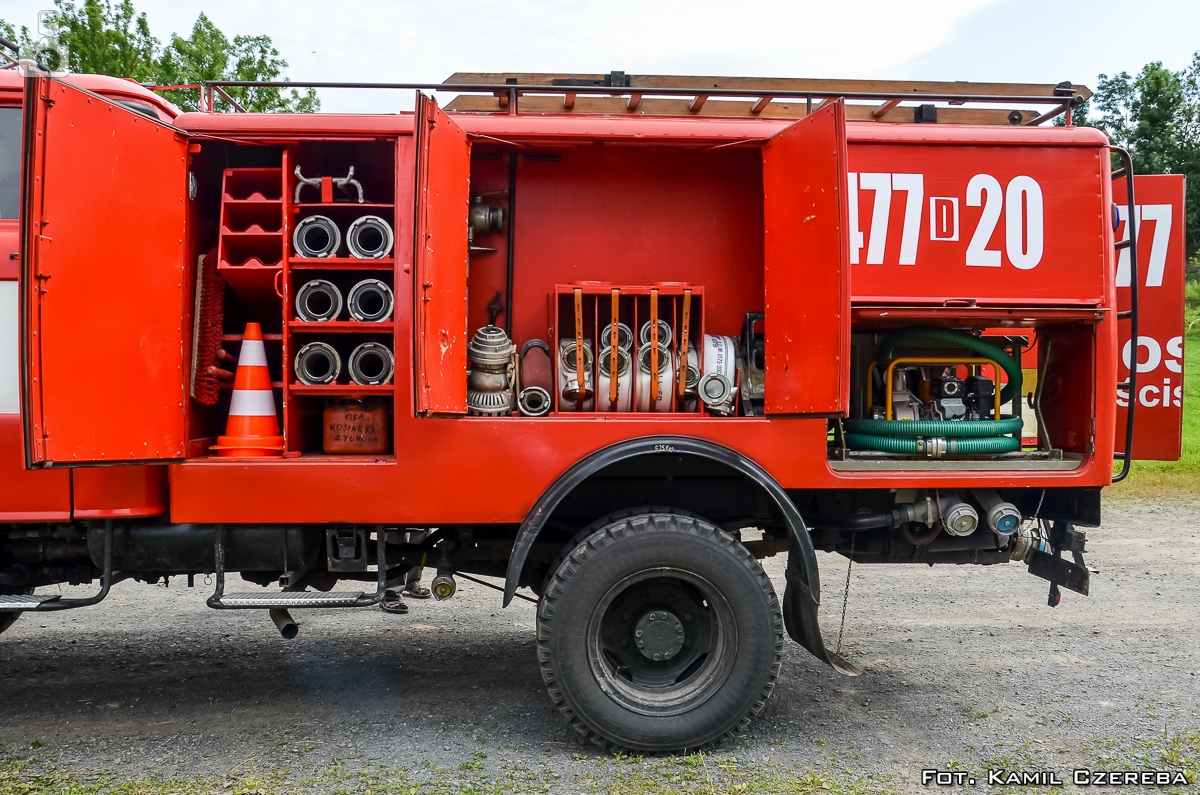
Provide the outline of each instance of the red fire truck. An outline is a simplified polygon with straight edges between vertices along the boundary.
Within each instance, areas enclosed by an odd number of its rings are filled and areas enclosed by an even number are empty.
[[[373,86],[417,92],[415,111],[374,115],[242,113],[226,83],[203,86],[204,113],[180,113],[130,82],[2,71],[4,208],[9,249],[0,269],[0,479],[0,628],[24,611],[70,610],[100,602],[115,582],[213,574],[212,608],[267,610],[286,637],[297,631],[288,609],[367,607],[415,565],[435,569],[434,595],[450,599],[458,578],[501,578],[505,605],[518,595],[538,601],[537,659],[551,698],[579,732],[597,742],[650,750],[701,747],[741,728],[761,709],[778,675],[786,635],[842,673],[859,671],[824,645],[818,623],[818,549],[866,563],[1021,563],[1058,590],[1089,591],[1082,528],[1100,524],[1100,489],[1127,473],[1139,412],[1117,405],[1139,391],[1137,236],[1126,219],[1154,220],[1134,200],[1128,162],[1097,130],[1072,126],[1070,112],[1089,92],[1077,86],[594,75],[456,74],[443,84]],[[786,553],[786,588],[780,600],[758,559]],[[36,592],[40,586],[99,582],[89,599]],[[1167,383],[1159,411],[1177,426],[1182,393]],[[1182,361],[1182,338],[1162,341],[1155,364]],[[1170,235],[1181,252],[1182,213]],[[1122,263],[1129,296],[1117,299]],[[442,110],[429,94],[454,96]]]

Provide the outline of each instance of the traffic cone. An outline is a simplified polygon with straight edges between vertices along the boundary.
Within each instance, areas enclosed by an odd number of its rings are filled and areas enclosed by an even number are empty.
[[[218,444],[211,448],[221,457],[259,457],[282,456],[284,449],[284,439],[280,432],[260,324],[251,322],[246,327],[239,355],[227,425],[226,435],[218,437]]]

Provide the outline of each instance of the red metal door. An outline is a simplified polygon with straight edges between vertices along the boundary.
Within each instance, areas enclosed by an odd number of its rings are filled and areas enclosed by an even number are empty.
[[[1133,226],[1137,229],[1139,293],[1139,341],[1135,347],[1130,339],[1130,320],[1119,319],[1117,382],[1126,381],[1136,356],[1138,372],[1137,385],[1133,457],[1137,460],[1178,460],[1181,456],[1183,411],[1184,346],[1184,294],[1186,254],[1184,219],[1185,177],[1181,175],[1135,175],[1136,214]],[[1129,248],[1119,254],[1116,277],[1118,309],[1129,310],[1131,273]],[[1117,389],[1115,450],[1125,450],[1126,414],[1131,398],[1127,389]],[[1129,239],[1126,179],[1115,181],[1112,194],[1121,218],[1116,239]]]
[[[849,278],[847,218],[847,152],[844,104],[840,99],[807,116],[771,138],[763,149],[765,309],[765,412],[769,414],[845,414],[848,405],[849,327]]]
[[[467,217],[469,198],[470,143],[465,132],[439,109],[434,99],[418,94],[416,127],[417,147],[416,254],[416,316],[417,405],[419,414],[462,415],[467,411],[466,379],[468,239]]]
[[[181,132],[58,79],[32,76],[26,83],[25,100],[21,323],[23,362],[23,410],[28,467],[174,460],[184,456],[184,364],[182,331],[187,139]]]

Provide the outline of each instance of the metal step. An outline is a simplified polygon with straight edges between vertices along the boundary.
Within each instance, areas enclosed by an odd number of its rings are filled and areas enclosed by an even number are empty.
[[[60,599],[61,595],[56,594],[52,595],[29,595],[19,594],[17,595],[0,595],[0,611],[10,611],[35,609],[42,604]]]
[[[297,591],[293,592],[239,593],[224,594],[219,599],[219,606],[227,608],[257,608],[261,609],[280,608],[303,608],[346,607],[369,603],[363,592],[332,592]]]

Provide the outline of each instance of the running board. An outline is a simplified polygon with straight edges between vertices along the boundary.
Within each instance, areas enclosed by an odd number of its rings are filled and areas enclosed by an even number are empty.
[[[112,547],[113,525],[112,520],[106,520],[104,536],[104,563],[101,579],[101,587],[96,595],[84,598],[64,598],[60,594],[46,595],[27,595],[23,594],[9,595],[0,595],[0,612],[50,612],[85,607],[97,604],[106,598],[113,583],[126,578],[127,575],[118,575],[115,579],[112,568]]]
[[[241,593],[225,594],[219,597],[219,605],[213,604],[213,600],[209,600],[209,606],[218,608],[265,609],[316,608],[369,606],[379,601],[375,596],[362,593],[336,592],[291,591],[271,593]]]
[[[382,527],[377,527],[377,591],[373,594],[354,592],[287,591],[224,594],[225,578],[225,527],[218,524],[215,535],[215,592],[205,603],[212,609],[251,609],[284,610],[292,608],[347,608],[371,606],[381,602],[386,588],[387,578],[386,547],[385,534]]]
[[[44,603],[60,599],[61,595],[6,595],[0,596],[0,611],[16,611],[35,610]]]

